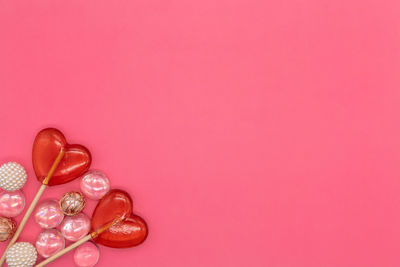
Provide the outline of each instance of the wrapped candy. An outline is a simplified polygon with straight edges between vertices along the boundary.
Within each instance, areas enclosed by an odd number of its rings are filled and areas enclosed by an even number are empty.
[[[74,256],[74,260],[75,264],[79,267],[92,267],[96,265],[99,259],[100,255],[99,248],[94,243],[90,242],[87,242],[75,249]]]
[[[4,191],[0,193],[0,214],[1,216],[10,217],[15,217],[19,215],[24,209],[25,205],[25,198],[23,194],[20,190],[17,190],[12,192]]]
[[[0,217],[0,242],[3,242],[9,240],[14,234],[16,230],[16,223],[14,219],[4,217]]]
[[[95,170],[91,170],[86,173],[81,179],[80,183],[80,187],[82,191],[87,197],[91,199],[98,200],[102,198],[110,189],[110,185],[109,180],[105,174],[103,172]]]
[[[85,199],[82,193],[76,191],[72,191],[64,194],[60,200],[59,199],[59,204],[60,208],[65,215],[69,216],[73,216],[81,212],[85,206]]]
[[[81,145],[72,144],[68,144],[64,135],[58,130],[54,128],[47,128],[40,131],[37,135],[34,141],[32,153],[32,161],[34,170],[37,178],[41,185],[34,198],[6,249],[7,252],[17,240],[30,216],[38,203],[41,196],[47,187],[63,184],[71,181],[82,175],[89,169],[91,162],[91,155],[88,149]],[[6,190],[18,190],[25,182],[23,178],[23,171],[14,166],[11,170],[14,172],[18,170],[19,175],[15,176],[9,175],[9,169],[5,168],[0,170],[0,185]],[[6,253],[4,253],[0,259],[0,267],[6,259]]]
[[[58,201],[53,199],[49,199],[51,200],[46,200],[40,203],[36,209],[34,216],[36,222],[43,228],[44,228],[48,229],[57,227],[63,220],[64,216],[64,215],[60,208],[59,207]]]
[[[65,246],[65,241],[63,237],[57,230],[53,229],[44,229],[38,236],[36,240],[36,247],[37,251],[42,257],[47,258],[53,255],[64,248]]]
[[[91,233],[82,238],[78,241],[49,258],[36,265],[36,267],[42,267],[75,248],[92,239],[95,242],[102,245],[115,248],[126,248],[136,246],[144,242],[148,234],[147,224],[142,218],[136,215],[132,214],[132,200],[127,192],[117,189],[113,189],[108,192],[99,202],[94,210],[91,222],[92,228]]]
[[[61,232],[66,239],[72,241],[76,241],[82,238],[88,234],[90,230],[90,223],[91,225],[90,218],[86,215],[82,213],[81,213],[74,216],[67,216],[63,221],[60,226]]]

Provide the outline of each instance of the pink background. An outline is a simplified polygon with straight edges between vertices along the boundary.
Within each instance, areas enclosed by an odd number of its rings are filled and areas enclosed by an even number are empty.
[[[222,0],[185,1],[181,0],[112,1],[96,0],[51,0],[29,1],[0,0],[0,163],[16,159],[28,169],[29,181],[23,190],[30,201],[39,185],[34,176],[31,163],[31,146],[37,132],[48,125],[60,128],[70,141],[85,144],[93,153],[93,168],[105,171],[112,181],[113,187],[126,189],[133,195],[136,212],[147,219],[150,229],[149,239],[140,247],[122,250],[101,247],[101,260],[98,266],[164,266],[185,267],[208,266],[337,267],[400,266],[400,5],[399,0],[308,0],[304,1]],[[65,192],[79,187],[74,183],[49,189],[44,197],[59,197]],[[40,230],[31,219],[21,239],[32,241]],[[50,266],[71,266],[73,262],[71,253]],[[91,202],[85,212],[90,214],[95,203]]]

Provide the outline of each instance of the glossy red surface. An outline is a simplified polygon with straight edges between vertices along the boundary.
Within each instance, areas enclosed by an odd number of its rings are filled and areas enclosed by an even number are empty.
[[[49,186],[62,184],[66,183],[80,176],[89,169],[91,162],[91,155],[88,149],[81,145],[74,144],[72,145],[68,144],[63,134],[59,130],[52,128],[46,128],[39,132],[34,141],[32,156],[33,165],[37,178],[40,182],[43,182],[56,158],[61,150],[61,149],[65,149],[65,154],[49,182]]]
[[[132,200],[128,193],[122,190],[116,189],[112,189],[99,201],[94,211],[92,216],[91,225],[92,231],[95,231],[114,221],[115,219],[128,217],[132,212],[132,206],[133,208]]]
[[[101,228],[118,218],[124,218],[122,221],[114,225],[93,239],[95,242],[109,247],[118,248],[125,248],[135,246],[141,244],[146,239],[148,232],[146,222],[139,216],[132,214],[132,200],[128,193],[122,190],[116,189],[112,189],[100,200],[93,213],[92,218],[92,232]]]
[[[140,217],[136,215],[132,214],[123,221],[119,223],[114,225],[106,231],[101,234],[94,239],[95,242],[101,244],[105,246],[116,248],[126,248],[136,246],[144,242],[148,234],[148,230],[146,222]]]

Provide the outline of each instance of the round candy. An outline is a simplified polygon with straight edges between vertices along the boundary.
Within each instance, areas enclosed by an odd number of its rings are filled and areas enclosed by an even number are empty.
[[[19,164],[15,162],[10,162],[3,164],[0,168],[0,188],[1,188],[7,191],[13,191],[21,189],[24,185],[26,181],[27,177],[26,171],[25,171],[24,167]]]
[[[34,217],[36,222],[43,228],[49,229],[50,228],[54,228],[58,226],[62,221],[64,217],[64,215],[60,208],[57,200],[46,200],[39,204],[35,212]]]
[[[25,206],[25,198],[22,192],[18,190],[16,191],[10,192],[4,191],[0,193],[0,214],[1,216],[10,217],[15,217],[19,215],[23,210]]]
[[[38,254],[39,254],[45,258],[47,258],[53,255],[61,250],[65,248],[65,241],[61,234],[56,230],[54,229],[44,229],[38,236],[36,240],[36,247]]]
[[[0,217],[0,241],[2,242],[6,241],[11,238],[14,234],[16,230],[17,226],[16,222],[12,219],[10,218]]]
[[[98,248],[94,243],[90,242],[86,242],[75,250],[74,257],[75,264],[79,267],[92,267],[96,265],[99,259],[100,254]]]
[[[37,257],[37,253],[34,246],[31,244],[27,242],[17,242],[8,249],[6,253],[6,261],[9,267],[31,267],[35,264]]]
[[[110,184],[108,179],[106,175],[100,171],[93,170],[88,172],[82,177],[80,184],[81,191],[88,197],[95,200],[101,199],[110,189]]]
[[[87,235],[89,233],[91,224],[88,216],[82,213],[79,213],[78,215],[65,217],[61,225],[61,232],[66,239],[72,241],[76,241]]]
[[[64,214],[68,216],[72,216],[77,214],[82,211],[85,206],[85,199],[82,193],[76,191],[72,191],[64,194],[62,198],[61,198],[59,202],[60,208],[63,212]]]

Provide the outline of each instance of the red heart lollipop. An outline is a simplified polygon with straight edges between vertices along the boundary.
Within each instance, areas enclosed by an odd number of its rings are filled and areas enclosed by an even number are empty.
[[[131,198],[128,193],[122,190],[116,189],[112,189],[99,201],[93,213],[91,221],[92,232],[94,232],[110,223],[111,223],[117,219],[123,219],[129,216],[132,212],[132,202]]]
[[[131,214],[128,218],[112,226],[107,230],[100,234],[96,237],[94,239],[95,242],[109,247],[116,248],[126,248],[136,246],[144,242],[148,234],[147,224],[142,218],[136,215]]]
[[[94,241],[103,245],[116,248],[124,248],[138,245],[144,241],[147,236],[147,226],[145,222],[141,217],[132,214],[132,200],[127,192],[117,189],[112,189],[99,202],[94,211],[92,218],[92,233],[111,223],[117,219],[121,219],[123,220],[113,225],[105,231],[94,237]]]
[[[113,189],[108,192],[99,202],[94,210],[91,222],[92,232],[76,242],[36,265],[36,267],[42,267],[53,261],[77,247],[92,239],[97,243],[110,247],[117,248],[126,248],[135,246],[141,244],[146,238],[148,234],[147,226],[144,220],[139,216],[132,214],[132,200],[127,192],[117,189]]]
[[[64,149],[65,153],[62,159],[50,180],[48,186],[57,185],[66,183],[80,176],[89,169],[91,162],[91,155],[87,148],[83,146],[74,144],[74,145],[68,144],[64,136],[59,130],[52,128],[46,128],[39,132],[34,141],[32,157],[33,159],[33,166],[38,180],[41,182],[45,179],[52,165],[62,149]]]

